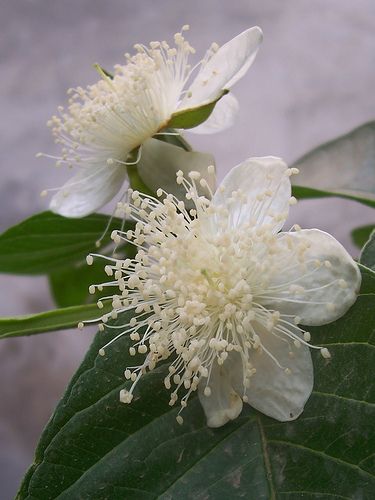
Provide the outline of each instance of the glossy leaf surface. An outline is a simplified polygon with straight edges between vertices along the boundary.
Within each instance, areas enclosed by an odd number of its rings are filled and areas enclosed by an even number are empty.
[[[295,422],[281,423],[266,417],[247,406],[239,418],[219,429],[208,429],[198,399],[193,397],[184,413],[183,426],[176,424],[177,408],[168,406],[168,394],[163,385],[166,367],[162,366],[143,376],[137,388],[134,400],[129,406],[119,403],[119,389],[129,386],[122,374],[128,364],[134,365],[141,361],[128,356],[129,339],[124,336],[107,349],[104,357],[98,356],[98,349],[112,337],[110,333],[99,333],[46,429],[38,447],[35,460],[22,485],[18,498],[103,499],[221,499],[236,498],[259,499],[371,499],[375,489],[374,466],[375,426],[375,389],[373,385],[375,305],[375,272],[363,267],[366,278],[361,296],[345,317],[329,325],[311,329],[313,342],[330,349],[333,359],[325,360],[318,354],[314,356],[315,386],[304,412]]]

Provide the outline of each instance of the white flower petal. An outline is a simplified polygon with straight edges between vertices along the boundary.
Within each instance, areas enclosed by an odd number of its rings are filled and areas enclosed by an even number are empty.
[[[295,420],[302,412],[305,404],[311,394],[313,386],[313,367],[309,348],[303,345],[298,348],[291,347],[283,340],[262,329],[258,333],[264,346],[277,360],[283,368],[280,368],[266,352],[259,349],[252,351],[251,362],[257,372],[250,379],[250,386],[245,393],[250,405],[266,415],[281,421]],[[288,374],[284,370],[288,368],[292,371]],[[289,351],[293,352],[294,356],[290,356]]]
[[[210,134],[222,131],[232,126],[239,109],[239,105],[237,99],[231,94],[227,94],[217,102],[213,111],[208,119],[200,125],[189,130],[189,132],[200,134]]]
[[[259,46],[262,40],[262,33],[261,29],[257,27],[253,27],[240,34],[222,46],[201,69],[191,86],[186,97],[182,102],[180,108],[191,108],[216,99],[223,89],[230,89],[239,79],[243,77],[255,59]]]
[[[321,325],[334,321],[343,315],[355,301],[361,284],[361,276],[357,265],[342,245],[328,233],[315,229],[287,233],[281,233],[279,239],[280,249],[277,266],[279,270],[274,276],[269,286],[269,294],[275,298],[266,302],[269,308],[277,310],[283,314],[297,315],[300,319],[300,323],[307,325]]]
[[[233,227],[248,223],[259,226],[270,224],[274,232],[280,231],[288,215],[291,192],[290,178],[287,174],[287,166],[280,158],[272,157],[261,157],[257,158],[250,158],[230,171],[219,186],[212,201],[215,206],[226,205],[231,213],[229,224]],[[231,194],[240,190],[247,199],[246,203],[238,194]]]
[[[211,390],[211,394],[207,396],[203,393],[207,383],[204,378],[198,387],[198,395],[207,419],[207,426],[215,428],[220,427],[229,421],[238,417],[242,410],[243,403],[241,398],[234,389],[232,385],[232,378],[239,375],[231,371],[227,371],[227,362],[220,366],[214,360],[209,382],[209,386]],[[240,376],[242,377],[242,367],[240,364],[238,368],[241,372]]]
[[[184,200],[186,192],[184,188],[176,183],[176,175],[177,171],[181,170],[187,178],[190,171],[198,171],[206,180],[211,189],[214,191],[216,186],[216,178],[214,174],[208,174],[207,167],[215,164],[214,157],[210,154],[186,151],[181,148],[156,139],[149,139],[143,144],[141,158],[138,164],[138,171],[140,176],[146,184],[152,191],[156,192],[159,187],[170,193],[176,195],[179,199]]]
[[[126,168],[123,166],[106,165],[96,167],[82,168],[79,173],[72,177],[52,198],[50,204],[50,209],[54,212],[67,217],[83,217],[95,211],[103,206],[113,198],[119,191],[126,177]]]

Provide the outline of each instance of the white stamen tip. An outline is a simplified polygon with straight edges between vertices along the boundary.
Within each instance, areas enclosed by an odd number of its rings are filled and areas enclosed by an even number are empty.
[[[331,356],[330,351],[326,348],[325,347],[320,350],[320,351],[323,358],[327,359],[331,358]]]

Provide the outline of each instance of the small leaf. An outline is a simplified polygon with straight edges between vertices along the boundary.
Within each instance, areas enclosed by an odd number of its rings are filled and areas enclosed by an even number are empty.
[[[93,265],[89,266],[85,262],[70,268],[63,269],[54,273],[49,276],[49,280],[52,293],[55,302],[58,307],[67,307],[96,302],[100,297],[100,292],[93,294],[89,294],[88,289],[90,285],[108,281],[104,269],[104,265],[103,261],[94,261]]]
[[[351,233],[352,239],[355,244],[360,248],[362,248],[366,242],[367,242],[370,237],[371,233],[375,230],[375,225],[365,225],[367,226],[362,226],[354,229]]]
[[[225,95],[230,91],[224,89],[219,96],[215,100],[197,107],[184,109],[180,111],[173,113],[169,121],[165,126],[167,128],[182,129],[186,129],[193,128],[199,125],[208,119],[212,112],[217,102]]]
[[[18,274],[43,274],[53,272],[57,269],[67,267],[79,261],[83,262],[88,253],[97,250],[95,243],[103,234],[106,229],[109,219],[107,215],[95,214],[79,219],[71,219],[49,212],[42,212],[27,219],[5,231],[0,237],[0,272]],[[105,247],[111,241],[110,237],[112,230],[121,228],[122,220],[114,218],[109,226],[103,239],[101,247]]]
[[[360,258],[360,262],[368,268],[374,271],[375,271],[375,231],[373,231],[369,239],[365,245],[364,246],[362,250]]]
[[[87,265],[86,261],[77,263],[72,267],[62,269],[50,274],[49,279],[50,286],[55,303],[59,307],[68,307],[78,305],[93,303],[97,301],[102,296],[101,292],[97,291],[93,294],[89,294],[89,286],[108,282],[108,277],[105,272],[104,268],[106,263],[103,259],[95,259],[92,265]],[[116,255],[122,258],[135,258],[136,249],[133,245],[127,244],[116,248]]]
[[[0,339],[21,336],[25,336],[78,327],[78,323],[98,318],[111,311],[110,304],[104,305],[103,309],[99,310],[96,304],[89,305],[77,306],[58,309],[32,315],[0,318]]]
[[[374,278],[368,295],[361,296],[346,316],[331,324],[311,330],[315,342],[330,349],[333,358],[329,362],[314,352],[315,381],[313,393],[302,414],[296,421],[281,423],[266,417],[247,406],[239,418],[218,429],[208,429],[198,399],[193,396],[183,413],[184,423],[179,427],[175,419],[180,409],[168,406],[169,395],[163,384],[167,366],[163,365],[142,376],[131,404],[125,405],[119,402],[119,390],[132,384],[124,380],[123,371],[127,365],[137,365],[143,357],[129,357],[130,339],[126,334],[108,347],[104,357],[98,356],[98,350],[116,334],[116,330],[98,334],[85,359],[75,375],[42,436],[36,452],[35,460],[25,478],[18,495],[19,500],[36,498],[69,500],[75,498],[103,500],[108,499],[228,499],[232,498],[271,499],[328,498],[371,499],[375,490],[374,466],[375,406],[375,387],[373,383],[375,303],[375,272],[365,269]],[[117,320],[117,324],[126,323],[128,317]]]
[[[354,200],[370,206],[375,207],[375,122],[371,122],[357,128],[345,135],[337,138],[316,148],[295,162],[294,166],[300,169],[300,174],[293,179],[297,189],[296,196],[304,197],[337,196]]]

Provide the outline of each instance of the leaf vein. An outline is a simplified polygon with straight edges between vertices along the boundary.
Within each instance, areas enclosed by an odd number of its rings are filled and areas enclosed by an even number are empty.
[[[338,458],[328,454],[321,450],[317,450],[312,448],[309,448],[303,445],[297,443],[287,442],[287,441],[271,439],[270,442],[299,449],[318,455],[342,465],[357,471],[358,473],[363,475],[367,477],[372,480],[375,480],[374,476],[364,470],[356,464],[350,463]]]

